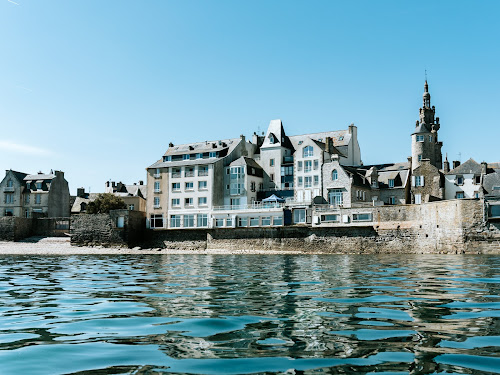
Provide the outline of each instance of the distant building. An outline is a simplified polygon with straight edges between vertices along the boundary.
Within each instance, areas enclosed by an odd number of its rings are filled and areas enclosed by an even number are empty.
[[[47,174],[40,172],[37,174],[28,174],[11,170],[7,170],[5,176],[0,184],[0,213],[2,216],[31,217],[69,217],[70,213],[70,197],[68,183],[64,177],[64,172],[60,171],[51,172]]]

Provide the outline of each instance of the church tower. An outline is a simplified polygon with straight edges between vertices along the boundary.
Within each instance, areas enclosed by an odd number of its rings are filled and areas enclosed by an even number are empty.
[[[440,127],[439,121],[439,117],[435,117],[435,107],[431,105],[431,97],[428,88],[428,84],[426,79],[424,87],[423,102],[423,107],[419,109],[419,119],[416,123],[415,129],[411,136],[412,138],[412,171],[420,165],[423,159],[429,159],[431,165],[433,165],[439,169],[442,169],[442,152],[441,154],[442,142],[438,142],[438,131]]]

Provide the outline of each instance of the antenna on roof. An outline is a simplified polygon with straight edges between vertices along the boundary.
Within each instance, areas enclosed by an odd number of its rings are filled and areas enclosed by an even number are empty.
[[[427,71],[425,68],[425,81],[427,81]]]
[[[458,159],[461,163],[461,152],[459,152],[458,155]]]

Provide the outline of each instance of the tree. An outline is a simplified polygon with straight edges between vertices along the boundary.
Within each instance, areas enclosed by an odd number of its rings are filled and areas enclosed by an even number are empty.
[[[110,193],[103,193],[98,195],[98,197],[93,201],[88,203],[86,211],[88,214],[92,214],[109,213],[110,210],[125,209],[126,205],[122,198],[114,195]]]

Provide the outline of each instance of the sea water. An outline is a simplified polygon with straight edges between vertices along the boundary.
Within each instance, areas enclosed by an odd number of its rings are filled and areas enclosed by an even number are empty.
[[[403,374],[500,373],[500,256],[473,255],[149,255],[69,256],[0,256],[0,374],[161,374],[165,373],[216,374],[288,373],[307,374],[336,373]]]

